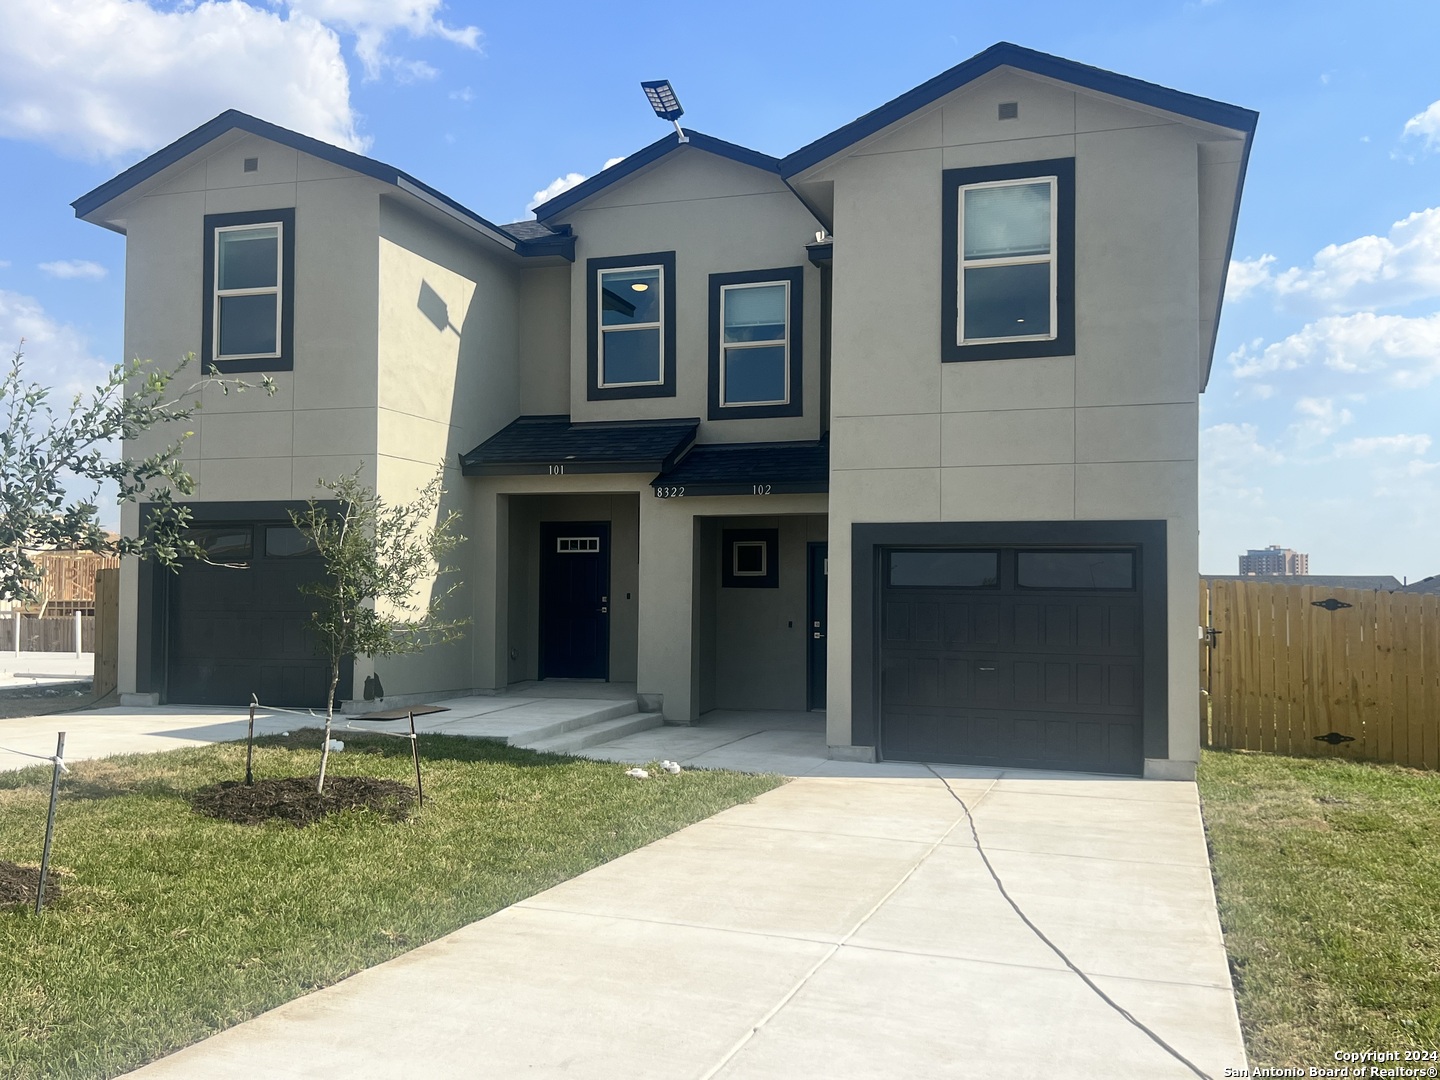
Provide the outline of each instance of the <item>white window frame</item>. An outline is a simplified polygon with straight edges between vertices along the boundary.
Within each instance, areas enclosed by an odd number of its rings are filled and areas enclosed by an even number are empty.
[[[757,540],[734,540],[731,545],[732,563],[731,572],[733,577],[766,577],[768,573],[768,550],[769,544],[765,539]],[[739,565],[739,552],[742,547],[747,548],[759,548],[761,553],[760,570],[740,570]]]
[[[227,361],[247,359],[276,359],[282,357],[283,341],[282,333],[284,313],[284,222],[273,221],[215,227],[214,248],[212,311],[212,358],[217,361]],[[274,286],[240,289],[221,289],[220,261],[222,248],[219,234],[272,228],[276,230],[276,282]],[[221,354],[220,349],[222,314],[221,297],[225,297],[272,294],[276,297],[275,312],[275,350],[267,353]]]
[[[1059,192],[1058,175],[1042,176],[990,181],[960,186],[957,190],[957,217],[956,256],[959,263],[957,277],[957,313],[956,340],[959,345],[1055,340],[1058,336],[1058,265],[1057,261]],[[965,196],[968,191],[990,188],[1031,185],[1043,182],[1050,186],[1050,234],[1049,253],[1042,255],[976,259],[965,259]],[[1049,333],[978,338],[965,338],[965,272],[967,268],[999,267],[1043,263],[1049,264]]]
[[[600,553],[600,538],[596,536],[584,537],[578,536],[574,537],[556,537],[556,553],[561,554],[575,554]]]
[[[790,404],[791,371],[792,353],[790,344],[791,330],[791,282],[787,279],[768,280],[721,285],[720,289],[719,348],[720,353],[719,392],[719,405],[723,408],[767,407]],[[729,343],[725,342],[725,306],[727,295],[732,290],[773,287],[777,285],[784,286],[784,331],[781,339]],[[733,402],[727,400],[728,357],[731,350],[784,346],[783,396],[773,400]]]
[[[666,292],[665,267],[659,264],[639,264],[632,266],[610,267],[596,271],[596,317],[598,324],[597,388],[663,386],[665,382],[665,302]],[[658,320],[646,323],[632,323],[621,326],[607,327],[604,322],[604,283],[607,275],[631,274],[652,269],[657,272],[657,304]],[[658,330],[657,379],[636,382],[615,382],[606,378],[606,334],[650,329]]]

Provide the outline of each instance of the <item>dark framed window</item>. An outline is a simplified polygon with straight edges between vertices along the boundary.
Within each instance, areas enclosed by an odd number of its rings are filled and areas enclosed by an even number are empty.
[[[204,219],[202,361],[206,371],[212,364],[224,373],[293,370],[295,210],[288,208],[231,214],[207,215]]]
[[[709,279],[709,420],[802,415],[802,376],[803,268],[798,266],[770,270],[712,274]]]
[[[675,396],[675,255],[674,251],[587,259],[587,379],[589,400]]]
[[[1018,551],[1016,557],[1016,583],[1019,588],[1096,590],[1133,590],[1135,586],[1135,555],[1133,551],[1043,551]]]
[[[722,531],[721,572],[721,586],[727,588],[778,588],[778,529],[735,529]]]
[[[928,550],[894,550],[888,554],[888,584],[892,587],[999,588],[999,551]]]
[[[197,545],[204,553],[204,558],[211,562],[224,563],[246,562],[252,558],[254,545],[253,527],[247,525],[233,526],[194,527],[184,530],[183,538]]]
[[[1069,355],[1074,353],[1074,278],[1075,180],[1073,157],[990,167],[948,170],[942,173],[942,361],[957,361]]]
[[[264,529],[264,549],[266,558],[288,559],[318,556],[318,550],[308,536],[293,525],[267,525]]]

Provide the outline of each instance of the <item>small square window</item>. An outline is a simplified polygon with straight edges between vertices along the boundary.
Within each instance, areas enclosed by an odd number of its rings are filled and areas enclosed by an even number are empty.
[[[778,529],[736,529],[722,531],[722,545],[721,586],[727,588],[778,588]]]
[[[731,545],[732,559],[732,574],[737,577],[764,577],[767,572],[767,543],[762,540],[753,540],[749,541],[736,541]]]

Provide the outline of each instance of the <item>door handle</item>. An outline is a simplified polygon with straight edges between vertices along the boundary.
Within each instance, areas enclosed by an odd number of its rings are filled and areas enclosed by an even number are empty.
[[[598,610],[602,613],[608,613],[608,606],[603,606]]]
[[[813,639],[821,639],[824,635],[817,631],[813,633]]]

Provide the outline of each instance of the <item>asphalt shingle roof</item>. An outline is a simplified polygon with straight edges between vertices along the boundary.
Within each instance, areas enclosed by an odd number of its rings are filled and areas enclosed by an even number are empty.
[[[572,423],[568,415],[522,416],[460,458],[464,475],[495,475],[547,472],[551,466],[561,466],[568,472],[613,472],[660,471],[669,466],[693,443],[699,424],[698,418],[618,422]]]
[[[772,493],[828,492],[829,464],[828,439],[815,442],[780,442],[696,445],[672,468],[651,482],[654,487],[685,487],[688,494],[751,494],[756,485],[764,485]]]

